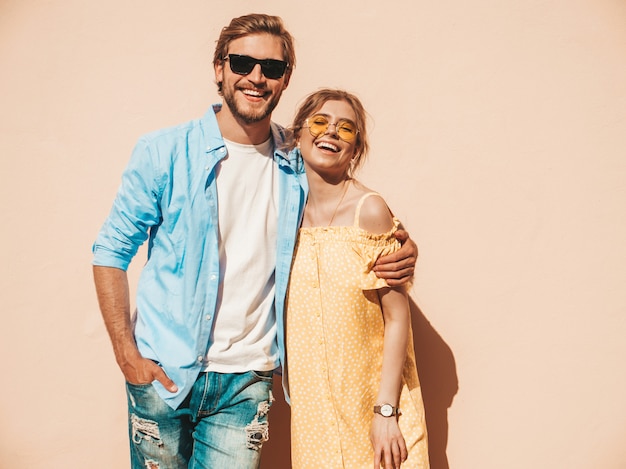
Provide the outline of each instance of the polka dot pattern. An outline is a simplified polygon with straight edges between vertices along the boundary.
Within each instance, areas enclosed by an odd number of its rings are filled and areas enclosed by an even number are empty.
[[[355,226],[300,228],[291,276],[286,320],[287,354],[287,374],[291,401],[292,467],[296,469],[313,468],[346,468],[353,469],[373,467],[373,452],[369,434],[381,374],[384,327],[383,317],[376,290],[386,286],[385,281],[377,278],[371,269],[377,258],[399,249],[399,244],[393,235],[399,222],[394,220],[395,227],[387,233],[376,236]],[[409,459],[402,465],[403,469],[429,467],[424,409],[411,339],[403,372],[403,384],[401,392],[399,425],[409,450]]]

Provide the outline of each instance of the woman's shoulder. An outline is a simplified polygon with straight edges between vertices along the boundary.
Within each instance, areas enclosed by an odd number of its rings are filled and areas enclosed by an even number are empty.
[[[377,192],[356,181],[355,186],[358,193],[358,200],[356,205],[355,222],[360,228],[365,230],[374,234],[381,234],[390,231],[394,225],[394,218],[392,213],[383,197]]]

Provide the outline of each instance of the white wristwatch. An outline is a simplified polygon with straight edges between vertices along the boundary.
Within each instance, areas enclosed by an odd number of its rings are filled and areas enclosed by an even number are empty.
[[[374,413],[377,413],[385,417],[389,417],[399,415],[400,413],[400,409],[391,405],[391,404],[386,403],[386,404],[379,405],[375,405],[374,408]]]

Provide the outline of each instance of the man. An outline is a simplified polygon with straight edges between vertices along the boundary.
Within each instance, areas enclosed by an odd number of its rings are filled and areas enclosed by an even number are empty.
[[[301,168],[280,149],[285,137],[283,128],[271,122],[271,115],[289,81],[295,64],[294,42],[278,17],[253,14],[234,19],[221,33],[214,55],[214,70],[223,105],[214,105],[201,119],[143,136],[136,146],[111,211],[94,245],[94,277],[102,314],[113,345],[116,359],[127,382],[132,468],[253,468],[259,466],[261,445],[268,437],[267,413],[273,399],[271,392],[272,373],[284,359],[283,309],[295,239],[306,196],[306,179]],[[126,268],[144,240],[149,239],[149,255],[137,288],[137,312],[131,322]],[[412,274],[417,251],[414,242],[409,242],[382,267],[382,276],[404,281]]]

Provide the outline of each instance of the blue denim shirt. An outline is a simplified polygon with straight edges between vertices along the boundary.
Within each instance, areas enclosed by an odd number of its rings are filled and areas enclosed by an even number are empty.
[[[202,367],[214,321],[220,275],[218,244],[218,206],[216,180],[216,165],[228,154],[215,117],[221,106],[216,104],[201,119],[146,135],[137,143],[110,213],[93,246],[93,264],[126,270],[139,247],[149,238],[148,259],[142,271],[137,288],[135,336],[140,353],[145,357],[157,361],[179,388],[173,395],[157,382],[153,383],[161,396],[172,408],[177,408],[187,395]],[[275,145],[274,159],[279,169],[279,189],[280,199],[275,280],[276,284],[275,310],[277,323],[277,339],[282,364],[285,358],[284,337],[284,305],[295,241],[307,194],[306,176],[296,152],[287,154],[280,149],[285,137],[284,129],[272,122],[272,133]]]

